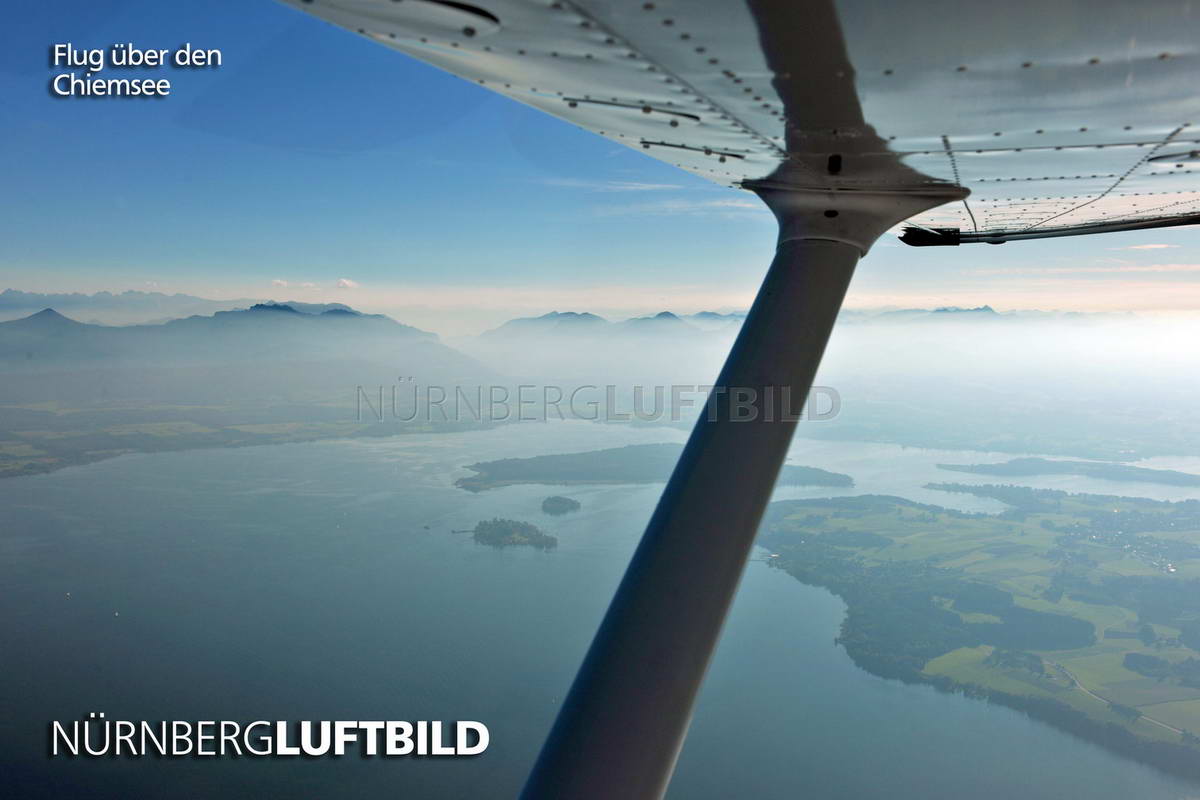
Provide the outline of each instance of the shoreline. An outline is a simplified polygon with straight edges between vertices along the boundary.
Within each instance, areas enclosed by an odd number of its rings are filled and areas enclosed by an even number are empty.
[[[834,595],[847,606],[834,644],[843,648],[853,664],[872,676],[885,680],[895,680],[908,685],[926,685],[942,693],[959,695],[968,700],[980,700],[1020,712],[1055,729],[1101,747],[1114,754],[1160,770],[1164,774],[1194,782],[1200,789],[1200,750],[1190,746],[1143,738],[1118,724],[1101,722],[1059,700],[1010,693],[977,684],[960,682],[944,675],[931,675],[920,670],[902,669],[867,657],[845,638],[848,623],[856,610],[847,597],[832,585],[804,579],[787,570],[784,564],[768,561],[768,567],[781,570],[804,585],[823,589]]]

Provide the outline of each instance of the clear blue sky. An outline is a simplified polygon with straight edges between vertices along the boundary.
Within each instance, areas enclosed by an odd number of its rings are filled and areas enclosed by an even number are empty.
[[[30,290],[156,289],[214,295],[338,300],[407,316],[428,326],[479,327],[505,316],[570,308],[633,314],[652,309],[732,308],[746,304],[773,250],[774,222],[751,195],[713,185],[267,0],[163,3],[146,0],[64,0],[9,8],[0,36],[0,91],[5,99],[0,146],[5,204],[0,220],[0,285]],[[1200,233],[1189,230],[942,250],[912,250],[885,238],[862,265],[850,303],[857,305],[991,304],[1004,308],[1197,308]],[[48,92],[50,44],[69,41],[82,48],[129,41],[140,47],[173,48],[185,42],[224,51],[219,70],[161,70],[174,86],[168,99],[54,99]]]

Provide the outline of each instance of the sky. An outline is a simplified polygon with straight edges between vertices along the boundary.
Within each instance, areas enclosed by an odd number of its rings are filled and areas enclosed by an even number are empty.
[[[274,2],[110,0],[52,2],[20,4],[8,12],[0,37],[0,167],[6,204],[0,219],[0,286],[32,291],[158,290],[221,298],[245,297],[343,302],[445,333],[480,331],[508,318],[561,310],[587,310],[619,318],[668,309],[681,312],[746,308],[774,252],[775,221],[753,195],[700,179]],[[1200,230],[1182,229],[957,248],[910,248],[885,236],[860,265],[847,303],[850,307],[988,305],[1001,309],[1194,311],[1200,308]],[[143,48],[174,48],[184,43],[223,51],[221,67],[146,72],[172,81],[169,98],[53,98],[48,90],[50,45],[67,42],[84,49],[126,41]]]

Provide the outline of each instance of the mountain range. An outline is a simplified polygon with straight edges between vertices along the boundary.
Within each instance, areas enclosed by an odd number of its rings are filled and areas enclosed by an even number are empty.
[[[421,348],[444,359],[464,358],[438,342],[436,335],[397,322],[383,315],[366,315],[344,306],[330,307],[311,305],[299,309],[289,304],[256,304],[246,309],[217,312],[209,316],[196,315],[159,324],[108,326],[77,322],[49,308],[24,318],[0,323],[0,364],[27,367],[82,363],[98,360],[145,365],[208,362],[240,362],[264,359],[291,360],[349,357],[361,359],[392,358],[397,347]]]
[[[379,403],[390,387],[430,386],[537,385],[556,387],[567,397],[575,387],[613,387],[625,408],[640,386],[649,398],[662,386],[707,384],[717,372],[744,314],[708,312],[680,315],[668,311],[614,322],[589,312],[558,312],[511,321],[485,334],[446,344],[435,335],[379,314],[364,314],[343,304],[263,303],[155,324],[111,326],[80,322],[49,307],[0,325],[0,449],[21,470],[79,462],[85,454],[180,446],[193,440],[239,442],[359,435],[373,428],[357,416],[364,387]],[[835,389],[846,401],[835,423],[804,428],[809,438],[853,438],[937,447],[1068,454],[1098,458],[1163,452],[1194,435],[1191,387],[1168,379],[1190,380],[1194,360],[1182,322],[1102,314],[1003,312],[983,307],[844,311],[817,383]],[[1167,411],[1147,416],[1128,397],[1130,382],[1154,388],[1154,398]],[[1097,418],[1113,429],[1113,448],[1097,450],[1089,443]],[[17,456],[36,437],[39,454]],[[69,432],[72,446],[52,444]],[[136,444],[129,426],[140,426]]]
[[[710,332],[735,333],[748,315],[743,311],[724,313],[705,311],[689,314],[678,314],[668,311],[614,322],[589,312],[563,312],[553,311],[540,316],[516,318],[481,334],[479,339],[490,340],[514,339],[526,336],[598,336]],[[1048,320],[1073,320],[1127,318],[1127,313],[1116,314],[1101,312],[1013,311],[999,312],[988,304],[975,307],[947,306],[932,308],[843,309],[838,316],[842,324],[863,324],[929,322],[934,323],[960,323]]]
[[[246,298],[227,300],[216,300],[178,293],[170,294],[154,291],[97,292],[93,294],[74,293],[47,293],[29,292],[8,288],[0,293],[0,319],[12,319],[24,316],[45,308],[51,308],[82,320],[114,324],[125,324],[165,320],[200,314],[211,314],[218,311],[246,308],[263,300]]]
[[[276,301],[253,298],[218,300],[180,293],[169,294],[156,291],[41,293],[8,288],[0,292],[0,320],[21,318],[46,308],[52,308],[76,320],[111,325],[159,323],[185,317],[247,308],[260,304],[287,305],[299,312],[316,313],[334,309],[350,310],[349,306],[339,303],[310,303],[296,300]],[[626,323],[654,320],[670,322],[676,319],[699,330],[716,331],[736,330],[746,316],[746,311],[718,312],[704,310],[690,315],[667,311],[623,321],[611,321],[588,311],[551,312],[540,316],[513,319],[480,335],[495,339],[530,332],[572,333],[650,329],[644,325]],[[930,309],[910,308],[843,309],[838,318],[844,323],[966,320],[1105,318],[1129,315],[1027,310],[999,312],[987,305],[970,308],[949,306]],[[671,325],[655,325],[654,330],[670,331]]]
[[[690,332],[715,330],[739,325],[745,318],[745,313],[721,314],[706,311],[690,315],[678,315],[669,311],[618,321],[611,321],[590,312],[563,312],[553,311],[540,316],[513,319],[498,327],[480,334],[480,339],[491,340],[513,339],[528,336],[583,336],[588,337],[622,335],[667,334],[686,334]]]
[[[356,385],[374,391],[401,381],[440,386],[467,385],[495,379],[493,371],[475,359],[440,342],[435,335],[379,315],[363,314],[349,308],[328,308],[312,314],[285,304],[255,304],[249,308],[146,325],[106,326],[77,322],[50,308],[0,326],[0,406],[15,404],[71,408],[107,408],[145,409],[152,406],[199,406],[237,409],[303,407],[303,418],[333,414],[334,406],[355,404]],[[3,412],[7,419],[18,413],[9,407]]]
[[[473,429],[485,424],[478,419],[424,412],[415,387],[467,387],[495,380],[489,368],[440,342],[436,336],[381,315],[364,314],[345,306],[270,303],[156,324],[108,326],[79,322],[49,308],[19,319],[0,323],[0,476],[32,474],[127,453],[304,441],[326,438]]]

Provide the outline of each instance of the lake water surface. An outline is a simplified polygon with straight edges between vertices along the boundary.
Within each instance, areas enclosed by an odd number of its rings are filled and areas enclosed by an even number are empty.
[[[377,793],[414,798],[510,797],[517,792],[657,498],[660,486],[510,487],[471,495],[452,486],[472,461],[681,439],[677,432],[575,423],[521,425],[481,432],[129,456],[46,475],[0,481],[0,629],[4,686],[0,698],[0,779],[20,796],[354,797]],[[845,608],[837,598],[754,561],[749,568],[699,705],[671,792],[671,798],[1136,798],[1200,798],[1200,787],[1175,780],[1003,708],[873,677],[856,668],[833,642]],[[128,720],[473,719],[487,723],[493,740],[485,755],[467,759],[47,759],[49,720],[74,720],[93,711]],[[982,481],[936,470],[936,462],[974,463],[1003,457],[874,445],[799,441],[792,461],[852,474],[856,493],[888,493],[970,510],[999,510],[993,501],[921,489],[930,480]],[[493,515],[530,520],[560,539],[551,553],[479,547],[462,531]],[[540,500],[558,491],[581,500],[583,511],[556,519],[540,514]],[[1075,490],[1116,492],[1112,485],[1073,478]],[[780,497],[822,496],[830,490],[789,488]],[[1179,500],[1187,490],[1148,487]]]

